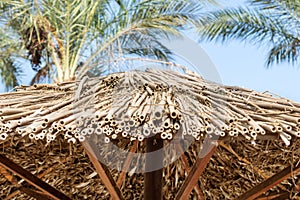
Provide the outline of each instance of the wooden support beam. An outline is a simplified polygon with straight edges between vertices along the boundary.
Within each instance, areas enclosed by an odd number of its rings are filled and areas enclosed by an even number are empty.
[[[244,193],[244,194],[237,198],[237,200],[251,200],[256,198],[267,191],[280,183],[285,180],[289,178],[294,174],[292,173],[296,173],[300,172],[300,165],[298,162],[292,166],[289,166],[278,173],[265,180],[264,181],[248,191]]]
[[[205,169],[207,165],[215,151],[217,147],[217,142],[209,140],[205,140],[203,144],[202,148],[195,163],[192,168],[186,179],[176,195],[175,199],[178,200],[184,200],[188,199],[190,194],[195,186],[198,182],[200,176]]]
[[[2,154],[0,154],[0,165],[9,171],[19,176],[35,187],[40,190],[45,194],[53,199],[58,200],[72,200],[64,194],[59,191],[50,185],[38,178],[9,159],[7,158]]]
[[[135,152],[136,152],[138,146],[138,142],[139,141],[135,140],[131,148],[130,147],[130,152],[127,157],[125,161],[121,172],[118,178],[116,184],[117,182],[117,186],[121,189],[122,183],[123,183],[126,176],[126,174],[128,171],[129,167],[131,163]],[[110,199],[111,200],[113,200],[112,196]]]
[[[58,166],[64,164],[66,162],[67,158],[64,158],[63,160],[56,164],[50,167],[44,171],[36,175],[39,178],[41,178],[50,173],[55,169],[57,169]],[[19,190],[17,190],[15,191],[14,192],[10,194],[4,199],[2,200],[10,200],[14,198],[16,196],[22,191]],[[18,189],[19,187],[27,187],[28,184],[26,183],[21,186],[18,185],[17,188]],[[1,166],[0,168],[0,173],[1,171]],[[6,178],[9,179],[9,177]],[[18,183],[14,184],[17,185],[17,184]]]
[[[138,146],[138,142],[139,141],[135,140],[131,148],[130,147],[130,152],[127,157],[125,161],[121,172],[118,178],[117,183],[117,184],[120,189],[125,178],[126,174],[128,171],[130,165],[134,156],[135,151],[136,152]]]
[[[162,191],[163,183],[163,160],[164,156],[163,147],[163,140],[161,139],[156,139],[152,138],[147,138],[145,142],[146,142],[146,165],[145,169],[146,171],[144,175],[144,199],[147,200],[162,200],[163,198],[163,189]],[[155,169],[157,170],[152,170]]]
[[[39,191],[34,190],[29,188],[23,187],[22,186],[18,188],[18,190],[24,193],[25,193],[30,196],[38,200],[52,200],[52,198],[43,193]]]
[[[82,143],[88,156],[90,160],[94,166],[96,171],[100,177],[100,178],[107,189],[111,196],[114,200],[122,200],[124,199],[119,188],[118,187],[111,174],[109,170],[105,165],[98,161],[98,160],[94,152],[89,143],[85,141],[85,142]]]
[[[181,145],[179,144],[181,143],[176,143],[176,149],[178,152],[180,156],[181,154],[181,159],[185,169],[186,169],[187,173],[189,173],[191,169],[190,168],[188,161],[185,155],[184,156],[184,152]],[[199,200],[205,200],[205,198],[200,188],[199,187],[198,183],[197,183],[194,188],[195,192],[197,193],[198,197]]]
[[[263,197],[259,197],[255,200],[277,200],[290,199],[290,192],[285,191],[277,194],[270,195]]]
[[[265,179],[269,178],[270,177],[266,175],[263,171],[264,170],[261,170],[257,167],[252,165],[252,163],[245,158],[240,157],[231,147],[231,146],[226,145],[223,141],[219,141],[219,146],[225,149],[233,155],[240,161],[245,163],[246,164],[251,166],[255,172]],[[287,190],[283,185],[279,184],[278,183],[278,187],[284,191],[288,191]]]
[[[43,199],[47,200],[51,199],[51,198],[42,193],[29,188],[23,186],[19,184],[18,183],[17,178],[10,172],[4,168],[5,167],[0,166],[0,172],[11,185],[16,186],[17,186],[18,192],[22,192],[28,195],[37,199]],[[10,198],[6,197],[5,199],[9,200],[13,198]],[[8,196],[10,196],[9,194]]]
[[[292,197],[291,199],[291,194],[288,192],[284,192],[286,193],[283,193],[277,197],[272,200],[280,200],[293,199]]]

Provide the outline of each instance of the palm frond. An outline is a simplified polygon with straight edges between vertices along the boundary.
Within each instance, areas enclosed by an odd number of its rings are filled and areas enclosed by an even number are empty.
[[[270,41],[276,40],[276,38],[286,33],[285,27],[281,25],[278,21],[268,17],[263,13],[246,9],[241,8],[237,9],[229,9],[221,11],[216,11],[211,13],[205,18],[201,19],[200,23],[198,30],[199,34],[205,39],[211,40],[218,39],[225,41],[229,39],[237,39],[253,41],[253,42]]]
[[[287,23],[295,25],[300,22],[300,1],[296,0],[277,0],[273,1],[267,0],[250,0],[251,4],[253,7],[262,11],[267,11],[269,15],[270,15],[275,18],[277,18],[281,20],[285,20]]]
[[[297,50],[297,48],[292,51],[286,51],[288,44],[294,44],[289,48],[293,48],[299,44],[298,30],[299,22],[296,27],[292,25],[290,20],[282,20],[281,15],[276,16],[269,10],[249,9],[239,8],[211,12],[211,13],[205,17],[199,20],[199,25],[198,32],[202,39],[207,40],[220,40],[224,43],[230,39],[238,39],[242,41],[249,42],[261,46],[266,43],[267,47],[274,46],[270,53],[269,60],[267,63],[269,65],[275,62],[288,61],[288,62],[293,60],[287,58],[292,54],[286,55],[282,54]],[[275,51],[283,53],[279,56],[273,56]],[[280,46],[285,49],[278,50]],[[282,45],[278,45],[279,41]],[[287,59],[279,59],[283,57]]]
[[[98,44],[101,47],[95,51],[84,63],[79,74],[83,74],[88,71],[92,61],[101,53],[106,52],[108,48],[118,49],[119,44],[121,44],[122,53],[129,54],[134,52],[144,56],[155,57],[158,59],[166,59],[172,54],[168,49],[159,42],[159,39],[168,39],[181,36],[181,30],[196,19],[200,12],[202,4],[189,1],[179,0],[181,1],[165,1],[159,0],[151,1],[148,0],[144,1],[122,1],[122,6],[107,6],[107,10],[106,19],[101,26],[101,30],[103,34],[101,38],[97,38]]]
[[[16,66],[16,65],[11,58],[0,58],[0,78],[1,76],[4,83],[7,90],[8,90],[18,85],[19,84],[20,76],[22,75],[22,71],[19,66]]]
[[[10,29],[1,25],[0,28],[0,77],[2,77],[2,80],[7,90],[8,90],[18,85],[22,74],[22,71],[17,61],[18,59],[22,59],[24,57],[24,53],[22,48],[20,44],[16,38],[18,38],[18,35],[13,33]]]
[[[51,0],[40,0],[42,1],[30,0],[26,1],[20,0],[3,0],[1,4],[0,19],[8,26],[21,36],[24,48],[27,49],[28,57],[34,67],[38,72],[41,67],[53,62],[56,69],[55,72],[59,81],[74,79],[76,70],[79,68],[85,73],[101,59],[108,57],[115,57],[126,56],[133,54],[145,57],[167,60],[172,58],[171,52],[164,46],[160,43],[160,39],[170,39],[181,36],[183,30],[190,28],[195,24],[195,19],[198,18],[205,3],[213,3],[216,1],[210,0],[203,1],[191,0],[180,0],[176,1],[170,0],[103,0],[99,1],[95,0],[67,0],[63,1]]]
[[[298,12],[300,8],[299,9],[300,2],[297,0],[248,0],[250,1],[250,5],[254,6],[261,10],[273,10],[277,12],[282,14],[288,12],[291,14],[293,13],[298,15],[300,13]]]
[[[285,41],[278,41],[271,49],[268,54],[267,60],[266,62],[267,66],[271,66],[269,65],[276,63],[278,64],[283,62],[287,62],[292,64],[296,64],[299,59],[300,51],[300,42],[299,40],[296,44],[293,40],[291,41],[283,40]]]

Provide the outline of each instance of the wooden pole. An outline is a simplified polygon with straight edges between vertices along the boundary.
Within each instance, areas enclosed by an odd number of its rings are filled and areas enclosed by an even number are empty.
[[[145,183],[144,184],[144,199],[147,200],[162,200],[163,196],[163,189],[162,191],[163,183],[163,159],[164,155],[163,148],[163,140],[161,139],[156,139],[152,138],[147,138],[146,141],[146,164],[144,178]],[[150,171],[154,169],[157,169],[153,171]],[[150,153],[153,152],[152,154]]]
[[[9,182],[13,185],[18,189],[17,192],[21,192],[25,193],[30,196],[39,200],[40,199],[48,200],[52,200],[52,199],[41,192],[36,190],[25,187],[24,185],[18,184],[17,178],[13,175],[7,170],[4,168],[0,166],[0,174],[2,174],[6,179]],[[9,197],[11,195],[11,193],[9,196],[4,199],[9,200],[13,199]]]
[[[111,196],[114,200],[122,200],[124,199],[119,188],[118,187],[111,174],[106,166],[100,162],[98,160],[93,150],[89,144],[89,143],[85,141],[85,142],[82,143],[90,160],[94,166],[96,170],[96,171],[100,177],[101,180],[109,192]]]
[[[119,188],[121,189],[123,183],[126,177],[126,173],[128,172],[129,168],[134,156],[135,151],[136,152],[138,146],[138,142],[136,139],[133,144],[130,150],[130,152],[125,161],[121,172],[118,178],[116,183]],[[110,199],[111,200],[113,200],[112,196]]]
[[[253,188],[246,192],[244,194],[237,198],[237,200],[251,200],[256,198],[270,189],[275,186],[279,184],[283,181],[291,177],[292,175],[297,173],[300,172],[300,164],[296,163],[293,166],[295,167],[289,166],[287,167],[278,173],[267,179],[262,182]]]
[[[133,158],[138,146],[138,141],[136,140],[133,144],[133,145],[130,150],[130,152],[125,161],[121,172],[117,180],[117,182],[116,182],[118,187],[121,188],[123,182],[126,176],[126,172],[127,173]]]
[[[35,176],[31,173],[24,169],[20,166],[15,163],[2,154],[0,154],[0,166],[1,166],[11,172],[18,175],[19,176],[35,187],[40,190],[45,194],[52,198],[52,199],[59,200],[71,200],[70,198],[47,183]]]
[[[215,151],[217,147],[217,142],[213,142],[209,140],[210,141],[205,141],[198,157],[196,161],[186,179],[176,195],[175,199],[178,200],[182,200],[189,199],[189,196],[195,186],[198,182],[200,176],[205,169],[207,165]]]
[[[185,155],[184,156],[184,152],[181,145],[179,144],[181,143],[177,143],[176,145],[176,149],[179,153],[181,155],[181,159],[184,167],[187,172],[188,173],[189,173],[191,169],[190,168],[188,161]],[[197,183],[194,188],[195,192],[197,193],[198,197],[199,200],[205,200],[205,198],[200,188],[199,187],[198,183]]]

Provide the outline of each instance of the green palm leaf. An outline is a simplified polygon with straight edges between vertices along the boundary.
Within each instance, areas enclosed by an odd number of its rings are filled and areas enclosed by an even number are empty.
[[[38,71],[36,81],[42,80],[42,75],[46,75],[45,72],[53,74],[50,77],[56,76],[56,80],[59,82],[75,78],[75,72],[79,71],[81,77],[94,67],[104,67],[101,63],[105,63],[116,58],[127,57],[134,55],[147,58],[166,60],[172,59],[172,52],[161,43],[161,39],[170,39],[180,37],[183,31],[193,26],[200,15],[204,3],[215,1],[180,0],[176,1],[166,0],[69,0],[62,1],[51,0],[3,0],[0,5],[0,26],[8,27],[22,39],[18,41],[23,54],[22,58],[29,60],[36,71]],[[54,70],[45,71],[47,67]]]
[[[19,84],[22,73],[20,66],[16,60],[21,59],[23,55],[22,49],[16,39],[19,36],[14,34],[9,30],[11,29],[0,29],[0,77],[2,77],[2,80],[5,85],[7,90],[11,89],[11,88],[16,86]]]
[[[9,90],[18,85],[20,80],[20,76],[22,75],[22,70],[17,66],[16,65],[11,58],[0,58],[0,77],[2,77],[2,79],[6,87],[6,90]]]
[[[270,1],[266,0],[249,0],[250,4],[254,7],[250,8],[233,8],[222,10],[213,11],[198,21],[198,32],[201,38],[205,40],[219,40],[225,42],[231,39],[237,39],[260,45],[264,44],[270,48],[266,64],[269,66],[275,62],[278,63],[285,62],[296,63],[299,52],[299,35],[298,33],[300,26],[299,16],[300,12],[300,1],[296,0],[283,1],[283,0]]]

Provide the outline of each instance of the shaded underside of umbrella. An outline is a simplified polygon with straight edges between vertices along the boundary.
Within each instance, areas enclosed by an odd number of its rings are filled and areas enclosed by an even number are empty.
[[[288,147],[281,141],[267,140],[264,141],[258,140],[255,146],[247,141],[224,141],[224,145],[220,144],[215,154],[199,179],[199,187],[206,199],[234,199],[241,195],[259,183],[283,169],[287,167],[292,163],[300,159],[300,142],[298,140]],[[89,199],[109,199],[109,194],[100,178],[96,174],[86,154],[79,143],[68,145],[63,138],[58,139],[52,142],[49,147],[45,147],[46,142],[15,137],[5,142],[0,142],[0,147],[1,151],[12,160],[64,193],[72,199],[76,200]],[[181,186],[187,173],[183,159],[182,158],[164,168],[164,199],[174,199],[176,193]],[[33,200],[35,199],[18,190],[22,187],[29,187],[22,182],[23,186],[17,183],[13,184],[7,179],[13,177],[8,171],[1,171],[0,176],[0,199],[12,199]],[[126,173],[126,178],[122,184],[121,190],[125,199],[142,199],[144,180],[142,174],[136,174]],[[290,179],[267,191],[265,195],[269,196],[287,193],[292,195],[300,177],[295,175]],[[188,163],[194,163],[200,148],[198,141],[193,143],[187,152],[185,153]],[[121,174],[116,170],[110,170],[116,181]],[[197,196],[197,192],[193,191],[191,197]],[[133,160],[133,166],[137,162]]]

